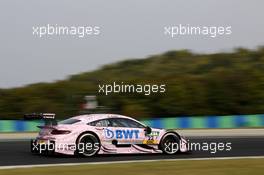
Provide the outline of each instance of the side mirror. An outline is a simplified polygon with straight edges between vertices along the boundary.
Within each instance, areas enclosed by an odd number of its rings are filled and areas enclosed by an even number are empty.
[[[149,134],[153,131],[152,130],[148,125],[145,129],[145,133],[148,134]]]

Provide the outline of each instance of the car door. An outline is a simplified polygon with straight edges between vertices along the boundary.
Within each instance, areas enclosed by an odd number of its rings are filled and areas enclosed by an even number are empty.
[[[112,140],[111,138],[113,134],[109,128],[110,124],[109,120],[107,119],[99,119],[101,120],[97,120],[90,123],[87,125],[93,126],[97,135],[99,136],[100,140],[103,145],[106,143],[111,142]]]
[[[145,126],[133,120],[125,118],[111,118],[109,119],[110,123],[110,128],[113,132],[113,139],[116,140],[116,141],[118,145],[133,144],[142,144],[145,138]]]

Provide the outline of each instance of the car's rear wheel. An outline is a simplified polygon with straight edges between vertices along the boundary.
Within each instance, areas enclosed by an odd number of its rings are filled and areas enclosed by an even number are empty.
[[[90,157],[95,155],[99,152],[100,148],[100,144],[99,140],[94,134],[88,133],[84,133],[78,138],[77,143],[77,153],[86,157]]]
[[[159,146],[161,150],[162,150],[164,154],[174,154],[178,152],[179,152],[180,148],[180,138],[174,133],[169,133],[165,135],[164,136],[161,141]]]

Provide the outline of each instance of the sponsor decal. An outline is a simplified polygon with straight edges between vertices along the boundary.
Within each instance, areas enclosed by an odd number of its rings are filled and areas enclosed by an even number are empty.
[[[127,129],[119,129],[112,131],[114,130],[108,129],[106,129],[104,130],[105,138],[110,139],[114,138],[117,139],[138,139],[139,137],[139,130]]]
[[[149,136],[159,136],[159,131],[153,131],[149,134],[147,135]]]
[[[148,133],[145,140],[143,140],[143,144],[158,144],[158,142],[157,138],[159,135],[159,131],[152,131],[149,135]]]
[[[154,144],[158,144],[158,141],[156,140],[143,140],[143,144],[151,144],[149,145]]]
[[[108,140],[109,139],[114,138],[114,131],[113,131],[109,129],[106,129],[104,130],[105,136]]]

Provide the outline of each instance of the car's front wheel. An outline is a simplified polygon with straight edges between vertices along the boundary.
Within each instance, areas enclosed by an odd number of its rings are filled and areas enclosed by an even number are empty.
[[[180,138],[174,133],[168,133],[166,134],[165,134],[161,141],[159,145],[160,149],[162,150],[164,154],[174,154],[178,152],[179,152],[180,148]]]
[[[99,152],[100,148],[100,142],[98,138],[93,134],[89,133],[85,133],[81,135],[80,135],[77,140],[77,153],[80,155],[87,156],[85,157],[90,157],[95,155]]]

